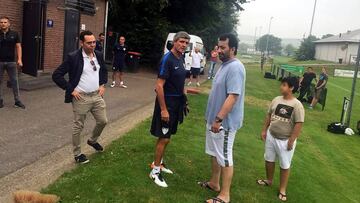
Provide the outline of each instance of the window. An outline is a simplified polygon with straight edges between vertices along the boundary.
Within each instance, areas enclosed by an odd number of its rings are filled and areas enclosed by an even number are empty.
[[[95,15],[96,11],[95,3],[94,0],[65,0],[65,5],[68,7],[77,9],[83,13],[86,14],[91,15]]]

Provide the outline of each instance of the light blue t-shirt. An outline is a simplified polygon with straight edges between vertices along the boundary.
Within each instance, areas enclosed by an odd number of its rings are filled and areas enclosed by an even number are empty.
[[[212,125],[216,117],[220,111],[225,101],[229,94],[234,94],[239,95],[237,101],[234,105],[232,110],[224,119],[222,124],[225,130],[231,131],[235,131],[241,128],[243,123],[244,111],[244,104],[246,72],[243,64],[237,59],[232,59],[222,64],[215,77],[213,81],[211,93],[210,92],[206,113],[206,118],[207,124]]]

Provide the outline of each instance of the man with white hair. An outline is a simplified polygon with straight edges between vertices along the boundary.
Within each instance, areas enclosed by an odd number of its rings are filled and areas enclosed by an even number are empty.
[[[174,37],[173,42],[173,47],[170,52],[164,55],[161,61],[157,80],[155,88],[156,96],[157,94],[150,133],[157,138],[155,150],[155,159],[152,165],[152,170],[148,176],[160,187],[168,187],[160,172],[173,173],[168,169],[164,167],[163,158],[166,147],[169,143],[172,135],[176,134],[177,130],[178,124],[182,123],[184,114],[188,113],[185,85],[186,74],[185,63],[183,55],[190,41],[190,37],[188,33],[182,31],[177,33]]]

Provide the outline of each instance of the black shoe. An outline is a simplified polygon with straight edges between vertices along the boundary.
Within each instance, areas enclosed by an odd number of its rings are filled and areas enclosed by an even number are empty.
[[[75,157],[75,162],[81,164],[85,164],[89,162],[89,161],[85,155],[83,154],[81,154]]]
[[[3,100],[0,100],[0,108],[3,108],[4,107]]]
[[[91,146],[98,152],[103,152],[104,150],[102,146],[97,142],[92,142],[89,140],[88,139],[87,144]]]
[[[14,105],[15,108],[20,108],[25,109],[25,105],[20,101],[16,101]]]

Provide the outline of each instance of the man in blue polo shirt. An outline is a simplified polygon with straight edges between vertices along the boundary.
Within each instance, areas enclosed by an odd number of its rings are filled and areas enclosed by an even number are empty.
[[[117,79],[119,80],[119,86],[123,88],[127,88],[128,87],[124,84],[123,77],[123,72],[125,68],[126,64],[125,65],[125,60],[127,52],[127,48],[125,44],[125,38],[124,36],[120,36],[119,39],[119,43],[114,46],[113,51],[114,56],[113,61],[113,75],[112,77],[113,81],[110,87],[115,87]]]
[[[169,144],[171,135],[176,134],[178,124],[182,122],[184,114],[186,115],[188,111],[187,106],[187,101],[184,88],[186,76],[185,63],[183,55],[190,41],[190,36],[185,32],[179,32],[175,34],[173,41],[173,48],[162,58],[155,90],[157,95],[150,133],[158,138],[155,149],[155,159],[152,165],[152,170],[149,175],[152,180],[160,187],[168,187],[160,172],[173,173],[168,169],[166,169],[162,161],[166,146]]]
[[[216,74],[212,84],[212,88],[209,96],[205,119],[207,120],[206,129],[206,152],[211,158],[211,169],[212,173],[209,181],[199,182],[199,186],[218,192],[217,196],[206,201],[208,203],[226,203],[230,202],[230,190],[233,174],[233,146],[237,131],[242,127],[244,112],[244,103],[246,71],[244,66],[236,57],[238,45],[237,37],[233,34],[224,34],[219,38],[218,47],[219,58],[223,63]],[[220,186],[220,179],[222,180]]]

